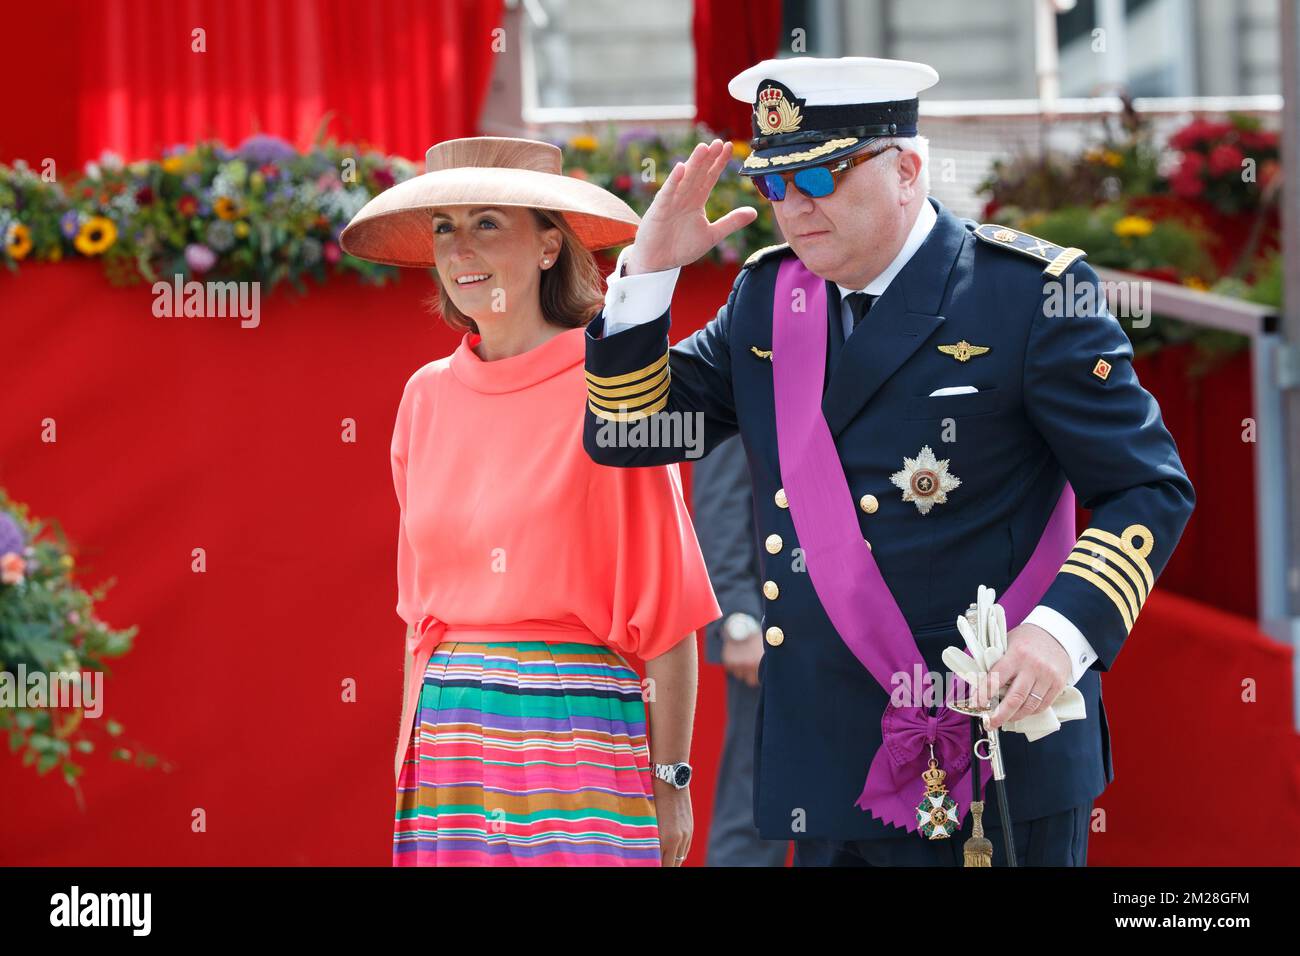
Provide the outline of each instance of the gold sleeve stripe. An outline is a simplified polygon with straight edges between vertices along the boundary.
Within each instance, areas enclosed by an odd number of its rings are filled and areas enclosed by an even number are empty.
[[[1125,598],[1130,612],[1131,618],[1135,620],[1141,610],[1141,604],[1128,581],[1104,561],[1094,557],[1088,558],[1072,555],[1068,561],[1073,562],[1072,566],[1086,567],[1094,572],[1099,573],[1114,584]]]
[[[1135,610],[1139,610],[1149,595],[1145,580],[1125,557],[1107,546],[1095,541],[1077,544],[1070,557],[1091,567],[1100,562],[1107,563],[1122,572],[1135,589],[1139,600]]]
[[[630,385],[613,388],[606,388],[588,384],[588,390],[593,396],[614,398],[625,397],[652,390],[660,385],[670,377],[670,369],[666,366],[657,374],[648,379]]]
[[[1126,633],[1130,631],[1133,625],[1133,619],[1120,595],[1107,582],[1090,570],[1066,563],[1061,569],[1062,573],[1074,574],[1094,585],[1111,599],[1123,619],[1126,629]]]
[[[589,401],[594,405],[613,410],[622,409],[629,409],[657,399],[668,391],[670,387],[670,382],[666,377],[657,388],[647,393],[639,394],[631,401],[625,399],[620,401],[610,401],[594,395],[589,394]]]
[[[603,419],[614,421],[631,421],[647,417],[663,409],[668,401],[665,395],[662,399],[650,406],[636,411],[620,412],[608,412],[598,408],[589,401],[589,408],[594,414]]]
[[[658,371],[668,363],[670,353],[665,352],[663,356],[649,365],[635,371],[620,375],[608,377],[597,376],[590,372],[586,372],[586,378],[590,384],[605,386],[615,386],[624,385],[646,377]]]
[[[1080,543],[1085,538],[1090,538],[1110,545],[1118,549],[1128,557],[1141,573],[1146,582],[1148,593],[1154,586],[1154,576],[1145,558],[1145,553],[1149,553],[1149,549],[1145,552],[1134,547],[1119,536],[1104,530],[1090,527],[1084,531],[1080,537]],[[1146,544],[1151,545],[1151,539],[1148,534]]]

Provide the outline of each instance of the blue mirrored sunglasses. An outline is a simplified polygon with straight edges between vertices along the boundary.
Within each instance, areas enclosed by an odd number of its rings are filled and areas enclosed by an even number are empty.
[[[770,201],[783,201],[786,197],[787,184],[792,181],[796,189],[809,198],[823,198],[832,194],[841,175],[854,166],[867,162],[884,153],[894,149],[902,150],[898,145],[891,145],[878,150],[854,155],[826,165],[807,167],[791,172],[772,172],[753,177],[756,187],[761,195]]]

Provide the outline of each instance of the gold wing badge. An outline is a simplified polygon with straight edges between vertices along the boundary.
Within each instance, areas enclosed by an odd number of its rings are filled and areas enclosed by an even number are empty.
[[[764,359],[771,360],[772,354],[772,350],[762,350],[754,346],[751,346],[751,352],[759,358]]]
[[[988,353],[991,347],[972,345],[964,339],[953,345],[937,345],[939,351],[963,363],[967,362],[970,358]]]

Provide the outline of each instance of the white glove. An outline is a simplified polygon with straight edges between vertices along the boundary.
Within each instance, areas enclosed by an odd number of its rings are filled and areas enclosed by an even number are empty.
[[[955,673],[974,688],[983,675],[989,673],[1008,648],[1005,612],[995,601],[995,591],[982,585],[978,588],[973,627],[965,615],[957,618],[957,626],[966,644],[969,654],[956,647],[947,647],[942,654],[942,660]],[[1048,706],[1029,716],[1003,725],[1000,730],[1025,734],[1030,742],[1059,730],[1062,721],[1085,718],[1086,712],[1085,701],[1080,691],[1074,686],[1066,686]]]

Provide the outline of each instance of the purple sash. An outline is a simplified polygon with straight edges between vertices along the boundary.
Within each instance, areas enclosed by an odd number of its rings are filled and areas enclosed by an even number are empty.
[[[926,666],[908,625],[859,530],[858,518],[837,449],[821,408],[826,353],[827,315],[825,283],[794,257],[786,257],[779,267],[774,296],[772,359],[781,477],[813,587],[841,639],[888,694],[898,675],[922,674]],[[928,765],[930,743],[947,778],[946,785],[958,804],[959,824],[971,800],[970,718],[940,705],[932,718],[922,706],[889,705],[882,716],[882,745],[871,763],[863,790],[855,805],[887,823],[913,832],[917,827],[915,809],[926,789],[921,775]],[[1010,629],[1020,624],[1046,591],[1074,546],[1074,494],[1067,482],[1031,558],[999,599]],[[794,290],[802,289],[806,312],[793,312]],[[988,761],[978,761],[985,786],[992,774]]]

